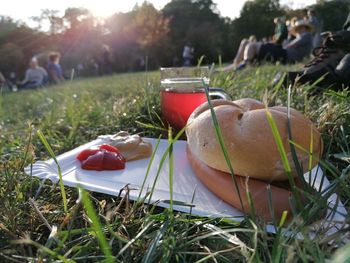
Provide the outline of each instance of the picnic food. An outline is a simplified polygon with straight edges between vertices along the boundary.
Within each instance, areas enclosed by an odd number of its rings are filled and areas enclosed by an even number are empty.
[[[113,146],[117,148],[122,154],[126,160],[127,161],[136,160],[145,158],[149,157],[152,153],[152,145],[148,142],[143,141],[141,137],[139,135],[135,134],[136,135],[131,135],[127,132],[123,131],[121,131],[108,140],[108,143]]]
[[[193,112],[188,121],[186,132],[188,145],[187,154],[192,167],[200,180],[213,192],[223,200],[233,206],[246,212],[251,210],[246,193],[248,189],[251,194],[257,214],[267,220],[271,219],[269,206],[267,186],[271,183],[272,204],[275,216],[279,218],[284,210],[290,210],[289,199],[291,193],[289,189],[278,186],[279,182],[288,179],[284,169],[279,152],[268,121],[265,107],[261,102],[250,99],[243,99],[236,101],[213,100],[212,103],[220,126],[226,149],[236,177],[243,207],[241,205],[237,190],[216,136],[208,104],[204,103]],[[322,154],[322,141],[319,133],[310,120],[295,110],[290,109],[291,123],[291,133],[294,142],[305,149],[309,149],[312,137],[313,149],[313,155],[312,166],[316,165],[316,159]],[[287,121],[287,109],[283,107],[268,107],[279,131],[292,171],[292,175],[296,177],[296,173],[288,140]],[[308,170],[309,155],[300,150],[296,149],[297,156],[304,171]]]
[[[232,165],[236,174],[253,178],[270,181],[281,181],[286,180],[285,170],[270,126],[268,122],[266,110],[264,104],[258,101],[251,99],[243,99],[235,101],[215,100],[212,102],[222,133],[229,156]],[[189,146],[193,154],[212,168],[229,173],[229,169],[216,136],[210,111],[207,103],[204,103],[193,112],[188,121],[188,125],[186,131]],[[290,109],[291,129],[292,141],[308,151],[312,137],[313,149],[313,153],[312,168],[317,162],[317,157],[319,157],[322,151],[322,143],[320,134],[309,119],[294,109]],[[287,125],[287,107],[270,107],[268,109],[272,116],[275,122],[281,137],[292,171],[293,176],[297,176],[290,148]],[[295,147],[298,159],[302,166],[304,171],[308,170],[309,160],[309,154]]]
[[[251,208],[248,201],[247,194],[247,189],[251,193],[251,197],[256,211],[256,214],[267,220],[270,220],[270,213],[268,205],[268,197],[267,182],[262,181],[241,176],[236,176],[237,184],[239,190],[239,194],[235,186],[233,179],[230,174],[214,169],[210,167],[194,155],[188,146],[187,151],[187,156],[196,175],[207,188],[227,203],[244,212],[249,212]],[[288,199],[290,195],[290,191],[283,188],[271,185],[272,201],[274,212],[278,219],[284,210],[289,210]],[[240,194],[242,201],[243,208],[242,208],[239,197]]]
[[[76,158],[82,163],[81,168],[89,170],[95,170],[99,171],[106,170],[119,170],[125,168],[125,162],[149,157],[152,152],[152,145],[148,142],[143,141],[139,135],[130,135],[129,133],[122,131],[110,138],[106,139],[108,142],[108,144],[103,144],[97,147],[92,148],[83,150]]]
[[[81,152],[76,158],[81,162],[81,168],[88,170],[95,170],[99,171],[106,170],[120,170],[125,168],[125,160],[121,153],[114,147],[106,144],[102,144],[97,148],[86,149]]]

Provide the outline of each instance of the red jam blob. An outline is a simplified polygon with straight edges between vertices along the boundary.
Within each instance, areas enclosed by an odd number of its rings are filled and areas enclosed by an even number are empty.
[[[106,170],[121,170],[125,168],[125,160],[124,158],[117,148],[114,147],[107,144],[103,144],[97,148],[86,149],[79,153],[80,154],[76,157],[81,163],[81,169],[101,171]]]

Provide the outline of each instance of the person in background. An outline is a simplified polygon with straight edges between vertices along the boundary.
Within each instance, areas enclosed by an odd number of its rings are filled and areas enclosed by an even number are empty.
[[[100,61],[99,65],[100,75],[109,75],[113,74],[112,64],[112,54],[111,50],[109,46],[105,44],[103,44],[101,48],[101,56],[99,60]]]
[[[26,70],[24,79],[18,83],[19,88],[22,89],[29,89],[41,87],[45,84],[48,78],[48,75],[45,69],[39,66],[38,61],[36,57],[33,57],[30,61],[29,65],[29,69]]]
[[[293,30],[294,27],[296,22],[298,21],[298,19],[297,17],[293,17],[292,19],[286,21],[286,25],[288,30],[288,34],[287,39],[285,39],[283,44],[283,48],[286,48],[290,42],[294,40],[295,39],[295,35],[293,35],[294,31]]]
[[[77,77],[81,77],[84,71],[84,69],[85,69],[83,64],[82,63],[78,63],[75,68],[75,73]]]
[[[313,34],[312,32],[313,38],[313,48],[315,48],[321,46],[321,38],[322,26],[321,22],[316,16],[316,14],[314,10],[308,10],[307,18],[309,22],[313,27]]]
[[[288,35],[288,30],[283,18],[279,17],[277,17],[274,19],[275,27],[275,32],[273,38],[273,42],[277,45],[282,45],[284,40],[287,39]]]
[[[18,91],[17,83],[18,81],[16,72],[12,71],[8,74],[8,77],[5,76],[6,81],[6,85],[10,90],[14,91]]]
[[[1,72],[0,73],[0,87],[1,89],[4,85],[6,81],[6,80]]]
[[[194,50],[189,41],[187,41],[184,47],[182,56],[183,58],[183,66],[188,67],[186,66],[191,66],[191,61],[193,57],[193,54]]]
[[[297,37],[286,46],[284,49],[281,45],[277,45],[273,43],[262,44],[254,43],[247,46],[245,52],[244,59],[246,63],[257,60],[259,62],[264,61],[264,60],[273,62],[280,61],[283,63],[294,63],[300,61],[306,57],[310,55],[312,48],[312,34],[311,36],[312,27],[307,20],[298,20],[290,31]]]
[[[50,81],[51,82],[55,84],[57,84],[63,82],[65,79],[63,75],[63,71],[61,65],[59,64],[60,60],[60,54],[56,52],[52,52],[49,56],[47,67],[48,72]]]
[[[311,83],[314,87],[310,94],[316,94],[321,91],[330,89],[341,90],[347,87],[350,87],[350,13],[349,13],[342,30],[335,32],[327,32],[324,36],[323,44],[313,50],[313,59],[307,63],[299,71],[289,71],[285,74],[278,72],[275,76],[272,83],[274,85],[280,82],[283,76],[283,86],[288,87],[290,84],[295,85],[299,85],[307,83]]]
[[[235,68],[239,67],[240,63],[244,60],[244,56],[245,50],[248,45],[252,43],[256,43],[257,41],[256,37],[253,35],[252,34],[249,38],[249,39],[244,38],[241,42],[238,50],[233,62],[233,64]]]

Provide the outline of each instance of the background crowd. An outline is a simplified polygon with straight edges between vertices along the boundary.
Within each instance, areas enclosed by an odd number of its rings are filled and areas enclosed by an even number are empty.
[[[274,35],[265,37],[258,41],[254,34],[247,39],[245,37],[241,42],[233,62],[233,68],[239,69],[243,68],[246,64],[254,64],[267,61],[287,63],[293,63],[302,61],[310,56],[312,50],[322,45],[321,33],[323,30],[323,26],[321,20],[316,16],[316,12],[312,9],[307,11],[307,16],[302,18],[294,17],[286,21],[284,17],[276,17],[273,21],[275,25]],[[231,70],[231,67],[226,68]]]
[[[56,11],[44,9],[39,17],[31,18],[37,22],[37,28],[31,28],[20,21],[15,21],[8,17],[0,17],[0,71],[5,79],[21,87],[31,86],[30,77],[43,83],[57,83],[71,76],[73,72],[75,77],[104,75],[118,72],[135,71],[149,69],[156,69],[160,66],[186,66],[195,64],[204,55],[203,63],[209,64],[220,60],[224,62],[232,61],[241,52],[241,57],[234,61],[237,65],[245,60],[252,61],[264,56],[260,51],[275,49],[283,55],[277,54],[276,58],[288,61],[298,61],[304,57],[290,51],[288,45],[298,37],[298,31],[301,27],[311,35],[312,42],[306,53],[320,43],[320,31],[336,31],[341,27],[350,9],[350,0],[319,1],[314,5],[305,9],[292,10],[280,4],[278,0],[259,0],[247,1],[242,9],[239,17],[233,20],[221,17],[212,0],[173,0],[158,11],[152,4],[145,2],[128,13],[117,13],[103,20],[96,18],[85,8],[67,8],[63,16]],[[49,24],[49,32],[43,31],[44,26]],[[301,20],[307,21],[308,25],[300,26]],[[242,39],[248,42],[242,47]]]

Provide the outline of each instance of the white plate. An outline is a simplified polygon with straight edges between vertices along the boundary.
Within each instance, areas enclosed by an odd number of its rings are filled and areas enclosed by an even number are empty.
[[[79,183],[84,188],[88,190],[113,195],[118,195],[121,189],[128,184],[131,189],[129,196],[131,200],[137,199],[145,176],[150,159],[145,159],[127,162],[125,170],[113,171],[88,171],[80,168],[80,162],[74,158],[84,149],[104,143],[107,136],[100,136],[98,139],[65,153],[57,157],[59,163],[62,171],[63,181],[66,186],[75,186]],[[187,159],[186,152],[186,141],[178,141],[174,146],[173,200],[190,204],[194,195],[192,211],[192,214],[201,216],[216,217],[241,217],[242,213],[224,202],[218,198],[205,187],[196,177]],[[169,182],[169,162],[167,158],[160,170],[160,174],[156,183],[155,190],[150,201],[151,203],[160,201],[158,205],[164,207],[169,207],[168,202],[162,202],[170,199]],[[32,171],[29,166],[25,168],[25,173],[44,179],[49,179],[55,182],[59,180],[56,164],[51,159],[46,161],[39,161],[33,164]],[[153,161],[142,193],[142,197],[151,189],[157,173],[161,159],[165,152],[168,146],[167,140],[161,140]],[[173,209],[184,212],[190,212],[190,207],[176,205]],[[150,142],[155,150],[157,139],[144,138],[144,140]]]
[[[62,171],[63,181],[66,186],[75,186],[79,183],[83,187],[88,190],[113,195],[118,195],[120,191],[128,183],[131,189],[129,199],[134,200],[138,198],[150,159],[144,159],[135,161],[127,162],[125,170],[117,171],[88,171],[80,168],[80,162],[75,159],[79,152],[87,148],[105,143],[108,139],[110,135],[104,135],[93,141],[63,154],[57,157],[59,163]],[[186,151],[186,141],[177,141],[174,145],[173,200],[194,205],[191,211],[193,215],[212,217],[222,217],[233,218],[236,220],[242,220],[242,213],[238,210],[225,203],[208,190],[196,177],[188,161]],[[169,162],[167,158],[164,164],[160,171],[153,195],[150,202],[158,202],[158,206],[169,207],[168,202],[163,202],[170,199],[169,180]],[[49,179],[55,182],[59,180],[56,164],[51,159],[46,161],[39,161],[33,164],[32,168],[29,166],[25,168],[25,173],[44,179]],[[155,179],[159,166],[161,160],[168,146],[167,140],[161,140],[154,159],[141,196],[142,198],[150,189]],[[326,219],[329,221],[338,222],[328,231],[333,234],[344,220],[347,212],[342,203],[337,199],[337,195],[334,194],[328,199],[330,208],[337,204],[337,208],[335,213],[328,212]],[[323,173],[321,169],[317,166],[311,172],[310,176],[316,190],[321,191],[329,185],[329,182],[325,176],[322,186],[321,181]],[[190,212],[190,206],[175,205],[173,209],[184,212]],[[152,144],[154,150],[157,139],[143,138]],[[304,177],[309,181],[309,173],[305,173]]]

